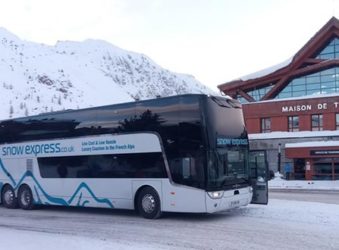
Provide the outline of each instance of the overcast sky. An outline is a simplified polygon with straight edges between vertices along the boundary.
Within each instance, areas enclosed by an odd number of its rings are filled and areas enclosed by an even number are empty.
[[[0,25],[25,40],[53,45],[59,40],[82,41],[86,39],[98,39],[105,40],[121,48],[145,54],[163,67],[172,71],[194,75],[198,80],[214,89],[218,85],[284,61],[292,56],[333,16],[339,16],[339,0],[154,0],[0,0]]]

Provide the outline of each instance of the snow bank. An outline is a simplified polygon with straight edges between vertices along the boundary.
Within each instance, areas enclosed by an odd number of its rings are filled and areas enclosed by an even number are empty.
[[[335,136],[339,136],[339,130],[329,131],[330,130],[325,130],[323,131],[308,131],[290,132],[280,131],[268,133],[249,134],[249,138],[250,140],[259,139],[264,139],[293,138],[297,138],[314,137],[318,137]]]
[[[289,189],[310,190],[322,190],[339,191],[339,181],[328,181],[324,180],[318,181],[310,181],[290,180],[286,180],[281,178],[281,176],[277,176],[277,173],[275,178],[269,181],[269,189]]]
[[[313,141],[311,142],[307,142],[291,143],[287,143],[285,144],[285,148],[292,148],[309,147],[326,147],[339,146],[339,141]]]

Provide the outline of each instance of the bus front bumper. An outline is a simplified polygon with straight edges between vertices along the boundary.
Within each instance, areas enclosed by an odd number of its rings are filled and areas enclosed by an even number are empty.
[[[220,191],[222,192],[218,195],[222,196],[219,198],[211,198],[210,194],[206,193],[206,207],[207,213],[214,213],[218,212],[225,211],[235,208],[248,205],[251,202],[253,193],[252,191],[252,187],[245,187],[247,188],[236,189],[238,190],[234,190]]]

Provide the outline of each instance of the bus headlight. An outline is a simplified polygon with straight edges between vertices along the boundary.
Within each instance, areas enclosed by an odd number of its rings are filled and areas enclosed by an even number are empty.
[[[224,191],[215,191],[213,192],[208,192],[208,194],[210,197],[210,198],[214,199],[218,199],[222,198],[222,197],[224,193]]]
[[[266,181],[265,180],[263,177],[259,176],[257,177],[257,181],[262,183]]]
[[[249,192],[252,193],[253,193],[253,187],[249,187]]]

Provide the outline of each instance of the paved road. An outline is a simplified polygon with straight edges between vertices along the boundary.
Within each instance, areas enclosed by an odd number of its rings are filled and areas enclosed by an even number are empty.
[[[290,191],[288,190],[280,191],[274,190],[270,190],[269,194],[269,198],[272,199],[290,200],[301,201],[307,201],[324,203],[329,204],[339,204],[339,192],[327,191],[322,191],[294,190]]]

